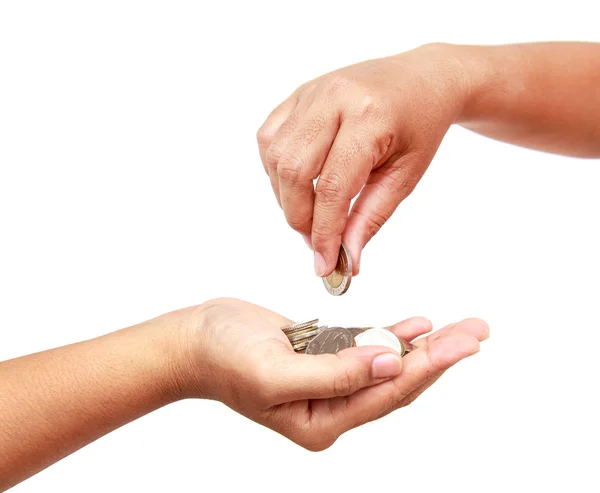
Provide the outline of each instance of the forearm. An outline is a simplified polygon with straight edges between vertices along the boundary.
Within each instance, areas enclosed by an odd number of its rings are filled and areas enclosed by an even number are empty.
[[[462,113],[456,123],[492,138],[522,146],[560,154],[582,157],[600,157],[600,43],[555,42],[507,45],[503,46],[450,46],[451,50],[464,68],[467,75],[465,102]]]
[[[7,361],[0,363],[0,492],[5,490],[109,432],[176,399],[177,387],[174,383],[174,358],[166,341],[167,334],[160,325],[151,321],[95,339]]]

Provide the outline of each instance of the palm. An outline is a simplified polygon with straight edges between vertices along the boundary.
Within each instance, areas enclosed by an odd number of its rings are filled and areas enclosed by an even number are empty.
[[[485,323],[476,319],[469,319],[446,327],[426,337],[414,339],[431,331],[431,322],[417,316],[390,327],[398,337],[413,342],[418,348],[404,356],[400,376],[367,385],[340,370],[334,370],[333,377],[326,369],[356,356],[361,351],[370,348],[353,348],[334,355],[307,355],[295,353],[280,327],[294,322],[282,316],[250,303],[230,299],[211,302],[204,315],[209,329],[206,336],[214,340],[207,346],[220,348],[211,357],[220,385],[216,397],[233,409],[250,418],[281,433],[310,449],[322,449],[332,444],[343,432],[366,422],[371,421],[411,402],[435,381],[449,367],[478,350],[479,342],[487,337],[488,329]],[[327,398],[323,398],[323,388],[330,388]]]

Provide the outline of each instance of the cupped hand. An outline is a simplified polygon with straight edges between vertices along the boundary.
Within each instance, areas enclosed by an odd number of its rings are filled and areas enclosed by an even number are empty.
[[[283,435],[301,446],[314,451],[329,448],[343,432],[380,417],[411,402],[436,380],[444,371],[464,358],[478,352],[480,342],[488,337],[488,327],[482,320],[468,319],[448,326],[424,338],[414,339],[431,331],[432,325],[426,318],[414,317],[390,327],[399,338],[413,342],[418,347],[402,358],[386,347],[354,347],[335,354],[311,355],[295,353],[280,328],[293,321],[261,307],[235,299],[217,299],[199,306],[177,312],[180,345],[183,349],[185,364],[178,367],[179,384],[185,397],[201,397],[218,400],[245,416]]]
[[[335,269],[341,241],[347,245],[351,253],[355,276],[359,271],[361,252],[365,246],[414,188],[431,162],[445,134],[460,112],[468,86],[461,63],[448,45],[435,44],[425,46],[400,55],[368,61],[337,70],[304,84],[271,113],[258,132],[259,151],[265,170],[270,177],[272,188],[290,226],[302,234],[315,253],[315,272],[322,277],[328,275]],[[351,209],[351,201],[358,195]]]

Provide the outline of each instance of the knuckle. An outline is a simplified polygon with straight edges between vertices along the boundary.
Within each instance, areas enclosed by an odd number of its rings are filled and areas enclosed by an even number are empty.
[[[394,387],[393,391],[388,394],[384,400],[381,407],[381,411],[377,417],[378,419],[388,414],[394,410],[398,406],[402,399],[398,395],[398,383]]]
[[[309,226],[312,220],[312,213],[308,214],[303,214],[296,212],[290,212],[286,214],[286,219],[289,226],[296,231],[303,232],[307,231],[310,232]]]
[[[277,171],[280,179],[293,184],[303,179],[302,169],[303,165],[302,159],[295,154],[289,153],[285,153],[279,160],[277,167]]]
[[[409,396],[411,392],[409,389],[407,389],[403,383],[397,379],[393,380],[394,386],[394,391],[389,399],[389,408],[396,406]]]
[[[373,152],[378,155],[380,159],[387,154],[390,149],[394,143],[395,139],[395,135],[391,125],[385,125],[386,129],[380,132],[373,140],[373,144],[374,148]]]
[[[420,179],[420,174],[412,169],[406,169],[406,165],[402,163],[396,163],[391,165],[386,169],[380,172],[388,176],[388,178],[381,181],[381,185],[384,190],[393,196],[403,198],[409,195],[416,187]]]
[[[341,193],[343,189],[343,180],[339,175],[330,173],[330,174],[321,176],[318,181],[315,192],[318,200],[325,204],[339,202],[341,197]]]
[[[275,136],[275,130],[267,121],[259,128],[256,134],[256,138],[258,143],[260,147],[269,147],[271,143]]]
[[[266,163],[269,169],[270,173],[276,172],[278,165],[280,159],[281,153],[280,147],[273,142],[268,148],[265,155]]]
[[[398,189],[403,192],[407,195],[411,193],[415,189],[417,185],[419,180],[413,176],[408,176],[398,181]]]
[[[312,230],[312,234],[316,239],[323,238],[330,238],[341,234],[342,227],[337,226],[334,222],[328,221],[325,222],[322,221],[318,222],[313,222]]]
[[[360,386],[360,382],[352,370],[348,368],[340,368],[336,373],[333,380],[333,394],[339,397],[342,396],[346,396],[352,394],[358,390]]]
[[[326,92],[329,97],[333,97],[338,95],[341,91],[349,85],[350,81],[348,78],[341,74],[334,74],[329,77]]]
[[[375,114],[378,110],[380,106],[379,102],[374,96],[370,94],[365,94],[361,99],[357,106],[359,117],[363,118],[371,116]]]
[[[368,216],[365,216],[366,224],[366,231],[370,239],[377,234],[383,226],[387,220],[385,216],[374,210],[370,212]]]

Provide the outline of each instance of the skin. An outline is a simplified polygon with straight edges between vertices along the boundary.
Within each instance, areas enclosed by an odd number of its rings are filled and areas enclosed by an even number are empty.
[[[308,450],[319,451],[330,447],[343,432],[385,415],[412,402],[451,366],[478,351],[480,342],[488,337],[488,326],[479,319],[467,319],[425,336],[433,328],[427,319],[415,317],[390,327],[401,338],[414,341],[418,348],[401,358],[386,347],[353,347],[334,355],[308,355],[295,353],[280,327],[292,321],[258,306],[235,299],[216,299],[200,305],[172,312],[131,327],[93,339],[0,363],[0,491],[4,491],[113,430],[161,407],[182,399],[195,398],[218,400],[245,416],[279,433]]]
[[[316,275],[327,276],[335,269],[341,241],[345,243],[352,255],[354,275],[359,274],[361,253],[366,245],[415,187],[428,167],[450,126],[457,124],[483,135],[512,144],[548,152],[584,158],[600,158],[600,43],[561,42],[494,46],[426,45],[399,55],[363,62],[328,73],[303,85],[271,113],[257,133],[260,155],[276,197],[290,226],[300,233],[314,251]]]

